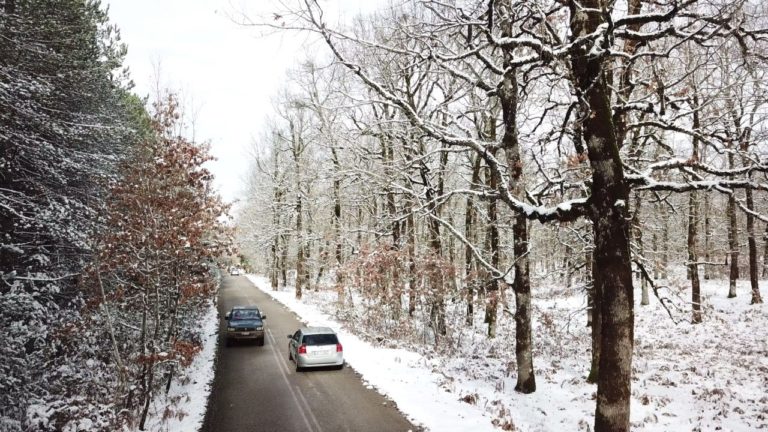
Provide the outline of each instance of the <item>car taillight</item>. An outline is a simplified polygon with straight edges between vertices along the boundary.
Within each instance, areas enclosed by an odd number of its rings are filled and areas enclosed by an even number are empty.
[[[306,346],[307,345],[303,344],[298,347],[298,354],[306,354],[307,350],[306,351]]]
[[[343,352],[343,348],[341,344],[339,343],[337,343],[336,346],[336,352]]]

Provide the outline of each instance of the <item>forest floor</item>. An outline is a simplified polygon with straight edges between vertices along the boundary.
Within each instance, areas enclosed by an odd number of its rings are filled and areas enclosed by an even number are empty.
[[[360,373],[365,383],[391,399],[411,421],[434,431],[527,431],[592,430],[594,415],[596,386],[586,382],[590,360],[590,330],[586,325],[585,295],[578,290],[536,286],[533,302],[536,392],[527,396],[515,392],[514,318],[509,311],[499,314],[497,336],[488,340],[482,314],[478,312],[473,326],[464,326],[461,314],[465,306],[457,303],[448,306],[449,336],[443,346],[436,346],[425,331],[419,341],[395,327],[385,332],[367,327],[366,323],[385,321],[378,312],[370,312],[363,299],[355,299],[353,310],[339,310],[336,290],[305,291],[302,301],[295,300],[293,287],[273,292],[264,277],[249,275],[251,281],[311,325],[328,325],[338,330],[348,365]],[[737,298],[727,299],[727,281],[703,281],[703,324],[691,325],[685,276],[670,279],[658,292],[668,301],[669,313],[651,293],[650,305],[639,306],[640,292],[636,292],[635,348],[633,366],[631,419],[633,431],[768,431],[768,304],[750,305],[749,283],[739,282]],[[185,431],[196,429],[202,419],[212,376],[218,318],[214,310],[203,328],[204,349],[186,374],[185,385],[173,387],[170,398],[176,407],[164,413],[159,409],[169,397],[158,398],[156,411],[148,430]],[[514,309],[514,298],[508,298],[508,309]],[[768,292],[763,287],[762,297],[767,300]]]

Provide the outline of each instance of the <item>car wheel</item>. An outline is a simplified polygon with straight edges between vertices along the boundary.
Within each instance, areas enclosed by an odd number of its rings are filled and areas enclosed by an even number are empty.
[[[260,346],[264,346],[265,342],[264,338],[262,338],[258,340],[258,345]]]
[[[292,355],[290,350],[289,348],[288,355],[288,360],[291,361],[293,360]]]
[[[230,347],[232,344],[232,343],[231,339],[227,338],[225,340],[225,345],[226,347]]]
[[[341,364],[335,367],[336,370],[342,370],[344,367],[344,363]]]
[[[304,369],[303,368],[299,366],[299,362],[297,360],[296,363],[295,370],[296,372],[300,372]]]

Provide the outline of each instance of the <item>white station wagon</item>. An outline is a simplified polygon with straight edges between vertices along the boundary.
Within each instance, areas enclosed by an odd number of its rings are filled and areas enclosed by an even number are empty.
[[[338,369],[342,369],[344,364],[343,353],[343,348],[335,332],[331,329],[327,327],[304,327],[296,331],[293,335],[289,335],[288,353],[289,359],[294,361],[296,365],[296,371],[300,371],[305,368],[314,367],[334,367]]]

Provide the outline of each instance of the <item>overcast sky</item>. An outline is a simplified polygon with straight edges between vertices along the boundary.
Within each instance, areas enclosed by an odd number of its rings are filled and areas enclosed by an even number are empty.
[[[261,125],[271,110],[271,100],[278,92],[286,70],[305,55],[306,49],[318,51],[323,45],[309,43],[306,36],[288,33],[260,38],[255,30],[236,25],[227,17],[244,7],[254,12],[270,10],[269,0],[150,0],[108,0],[110,18],[121,30],[122,41],[128,45],[126,64],[136,85],[135,92],[143,97],[154,92],[156,65],[160,65],[161,85],[182,91],[185,106],[196,110],[195,137],[197,141],[210,141],[213,154],[218,160],[209,166],[216,177],[216,185],[225,200],[230,201],[239,198],[248,167],[251,142],[260,135]],[[332,0],[320,3],[327,7],[338,7],[344,15],[354,15],[379,2],[368,0]]]

